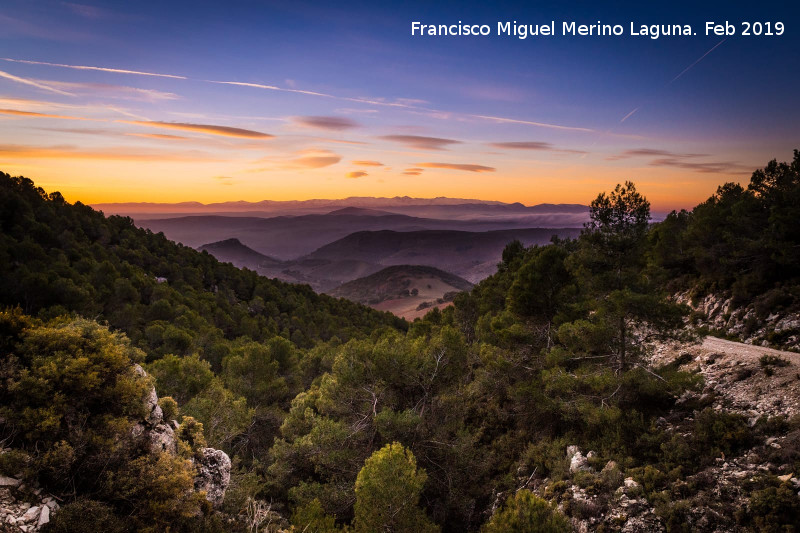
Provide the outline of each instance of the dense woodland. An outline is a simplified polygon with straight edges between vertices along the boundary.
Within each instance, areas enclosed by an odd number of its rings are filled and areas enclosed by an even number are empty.
[[[11,452],[0,455],[0,475],[21,473],[68,502],[50,525],[51,531],[223,531],[248,530],[243,518],[254,501],[268,502],[272,531],[570,531],[568,517],[594,511],[557,505],[568,478],[589,490],[611,494],[629,475],[639,482],[669,531],[688,531],[686,497],[695,488],[681,481],[723,454],[729,456],[752,444],[768,426],[800,427],[800,421],[768,419],[751,425],[742,417],[675,400],[686,391],[701,389],[701,377],[678,371],[677,365],[649,368],[646,353],[650,342],[687,335],[684,320],[690,311],[668,298],[677,291],[731,294],[739,305],[756,301],[764,313],[796,308],[800,301],[800,151],[790,163],[771,162],[744,187],[728,183],[690,212],[671,213],[663,223],[651,224],[648,202],[629,181],[591,203],[591,220],[579,238],[526,249],[516,241],[507,245],[496,274],[456,298],[453,306],[409,323],[353,303],[314,294],[309,288],[265,279],[135,227],[130,219],[105,216],[79,203],[70,206],[58,193],[47,194],[27,179],[0,174],[0,306],[0,439]],[[181,421],[182,456],[154,458],[115,444],[139,413],[144,385],[131,377],[131,364],[139,361],[152,376],[166,409]],[[800,500],[776,478],[767,474],[750,482],[751,506],[735,515],[739,526],[764,531],[790,531],[800,527]],[[186,461],[201,442],[227,451],[234,460],[234,476],[221,513],[185,495],[191,467]],[[598,473],[570,473],[564,450],[571,444],[596,453],[590,460]],[[548,477],[549,493],[536,495],[527,488]],[[683,431],[666,432],[661,419],[683,425]],[[789,458],[800,471],[800,454]]]

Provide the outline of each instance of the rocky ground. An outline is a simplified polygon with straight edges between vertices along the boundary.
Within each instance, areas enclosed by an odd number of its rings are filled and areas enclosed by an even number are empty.
[[[734,308],[731,297],[710,294],[700,299],[693,299],[690,291],[675,295],[676,302],[690,305],[693,311],[690,321],[692,326],[707,329],[738,340],[745,344],[776,348],[783,350],[800,352],[800,313],[777,306],[772,306],[769,301],[760,300],[745,306]]]
[[[571,518],[576,531],[664,532],[668,531],[700,531],[705,532],[752,531],[751,527],[741,526],[738,513],[747,513],[752,491],[767,478],[783,482],[800,497],[800,472],[793,471],[800,446],[800,429],[787,429],[785,425],[774,429],[753,446],[734,457],[718,456],[712,465],[672,485],[670,497],[680,501],[670,515],[658,508],[660,502],[648,500],[643,487],[612,461],[598,464],[593,451],[584,453],[575,446],[566,448],[565,460],[569,462],[570,480],[554,482],[547,479],[532,484],[536,492],[555,503]],[[767,417],[783,417],[787,420],[800,414],[800,354],[709,337],[697,342],[656,346],[651,363],[654,368],[676,361],[681,362],[681,369],[702,374],[704,381],[703,391],[685,393],[678,401],[744,416],[751,427]],[[668,431],[682,431],[691,420],[671,421],[661,421]]]

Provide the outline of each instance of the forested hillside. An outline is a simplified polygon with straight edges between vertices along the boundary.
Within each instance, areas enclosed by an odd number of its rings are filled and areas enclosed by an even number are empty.
[[[48,393],[35,378],[39,370],[82,355],[81,338],[107,338],[96,326],[70,326],[71,344],[58,344],[59,324],[82,319],[53,317],[70,313],[106,321],[144,352],[124,350],[130,360],[144,360],[160,395],[173,397],[184,427],[202,427],[204,441],[233,455],[234,473],[223,507],[165,514],[154,508],[161,529],[199,528],[184,515],[201,513],[206,531],[453,531],[567,531],[581,527],[598,531],[793,531],[800,527],[800,501],[794,476],[800,469],[800,419],[783,416],[747,416],[722,406],[712,388],[686,366],[686,356],[661,364],[651,360],[653,348],[697,333],[684,326],[691,310],[670,298],[678,291],[731,292],[740,304],[763,299],[766,312],[790,312],[798,306],[800,155],[755,173],[748,188],[728,184],[691,212],[672,213],[665,222],[651,225],[649,201],[629,181],[592,201],[591,218],[579,238],[528,248],[514,241],[505,248],[497,273],[455,298],[453,306],[408,324],[363,307],[262,278],[133,227],[129,219],[103,217],[83,205],[69,205],[56,193],[47,196],[27,180],[2,176],[2,304],[22,309],[6,312],[0,335],[4,406],[0,436],[17,459],[0,461],[1,475],[28,464],[27,476],[65,498],[64,517],[91,498],[112,517],[147,516],[146,497],[129,501],[111,485],[64,484],[52,467],[70,459],[59,445],[63,427],[75,428],[64,409],[46,410]],[[755,465],[733,486],[720,487],[713,469],[741,460]],[[90,421],[128,415],[102,410],[103,395],[80,412]],[[61,380],[57,405],[83,390]],[[102,522],[83,516],[85,530],[103,531]],[[91,442],[102,450],[112,446],[103,433]],[[791,363],[773,358],[762,362],[763,370]],[[767,437],[784,439],[779,446],[765,445]],[[795,378],[787,374],[785,388],[798,387]],[[111,345],[127,346],[120,336]]]
[[[277,282],[217,261],[210,255],[170,242],[163,235],[136,228],[129,218],[107,217],[82,204],[68,205],[59,193],[47,194],[29,180],[0,173],[0,225],[2,229],[0,273],[4,281],[0,289],[0,305],[20,305],[26,313],[56,316],[67,311],[104,320],[127,334],[136,345],[156,355],[200,353],[218,369],[227,351],[225,341],[245,337],[259,342],[280,335],[301,347],[312,347],[317,340],[345,339],[368,334],[382,326],[405,327],[402,321],[354,304],[315,294],[308,287]]]

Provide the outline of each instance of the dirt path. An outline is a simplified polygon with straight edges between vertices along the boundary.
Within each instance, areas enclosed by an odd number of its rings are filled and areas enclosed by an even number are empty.
[[[764,347],[755,346],[727,340],[715,337],[708,336],[703,340],[701,348],[710,352],[715,352],[729,356],[734,357],[743,362],[750,361],[758,362],[761,356],[765,355],[773,355],[787,360],[800,367],[800,354],[792,352],[782,351]]]
[[[703,375],[705,386],[703,393],[712,393],[716,396],[715,406],[743,414],[753,420],[763,415],[773,416],[782,415],[790,417],[800,414],[800,354],[735,342],[709,336],[701,342],[690,344],[665,345],[656,348],[653,360],[654,365],[666,364],[680,357],[689,361],[681,367],[685,370],[698,372]],[[762,365],[760,360],[763,355],[770,355],[779,358],[778,364]]]

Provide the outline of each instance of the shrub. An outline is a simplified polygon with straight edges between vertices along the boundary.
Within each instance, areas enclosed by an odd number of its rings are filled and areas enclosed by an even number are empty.
[[[536,496],[528,490],[520,490],[507,500],[501,510],[495,513],[483,529],[483,533],[569,533],[572,529],[567,519],[546,501]]]
[[[749,504],[749,518],[758,530],[762,532],[774,532],[795,531],[800,529],[800,499],[795,492],[788,484],[785,483],[777,487],[770,487],[754,492],[751,496]]]

